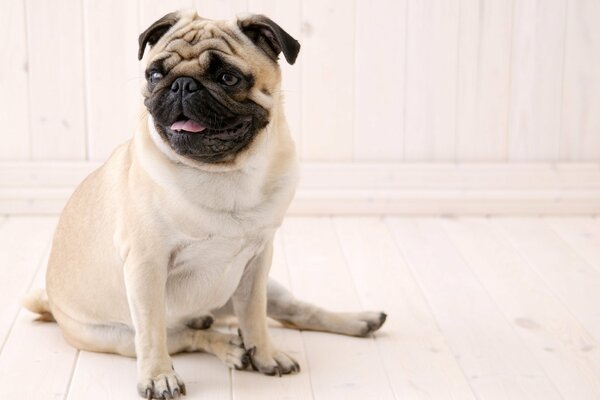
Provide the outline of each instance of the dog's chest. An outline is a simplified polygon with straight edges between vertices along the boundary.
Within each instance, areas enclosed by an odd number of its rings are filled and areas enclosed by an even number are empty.
[[[273,229],[263,228],[240,232],[234,235],[229,232],[225,235],[221,232],[208,232],[204,235],[195,239],[184,241],[175,251],[169,266],[167,285],[167,305],[169,317],[175,320],[184,320],[190,317],[196,317],[222,306],[228,301],[239,284],[245,268],[251,259],[259,253],[264,247],[265,243],[272,238]]]

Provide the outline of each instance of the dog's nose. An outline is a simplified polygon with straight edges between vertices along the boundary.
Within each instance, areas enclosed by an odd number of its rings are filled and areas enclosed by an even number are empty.
[[[171,91],[175,93],[191,93],[196,92],[199,88],[199,82],[194,79],[190,77],[179,77],[172,83],[171,87]]]

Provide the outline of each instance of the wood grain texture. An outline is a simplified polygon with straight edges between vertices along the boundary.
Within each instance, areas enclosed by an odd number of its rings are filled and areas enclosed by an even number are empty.
[[[194,5],[199,15],[209,19],[230,19],[234,17],[239,13],[244,13],[247,9],[247,0],[194,0]]]
[[[86,159],[86,135],[85,116],[86,118],[83,66],[83,40],[82,5],[80,1],[61,0],[54,2],[26,1],[28,35],[30,115],[32,159],[45,159],[82,160]]]
[[[12,217],[0,226],[0,273],[4,280],[11,283],[0,292],[0,344],[4,342],[20,308],[19,300],[26,295],[30,289],[32,281],[38,270],[45,270],[45,265],[40,269],[52,238],[57,221],[56,217]]]
[[[0,1],[0,36],[4,39],[0,40],[0,53],[4,55],[0,67],[0,126],[2,130],[0,134],[3,142],[0,148],[0,159],[7,160],[25,160],[31,158],[31,151],[30,146],[31,142],[29,118],[29,100],[28,81],[29,61],[27,49],[27,33],[24,0]],[[11,130],[5,130],[8,126]]]
[[[10,331],[10,335],[3,344],[0,355],[0,383],[3,387],[3,395],[7,398],[40,399],[63,399],[67,394],[74,364],[78,351],[66,343],[57,325],[53,323],[34,322],[35,315],[22,308],[15,317],[15,312],[19,309],[18,302],[27,290],[44,287],[46,267],[53,229],[57,221],[55,217],[38,217],[36,218],[13,218],[11,223],[0,227],[0,234],[8,234],[2,241],[6,247],[2,249],[3,261],[2,265],[10,266],[14,271],[2,281],[4,285],[2,291],[5,302],[10,301],[10,305],[4,304],[1,309],[2,315],[10,314],[14,321]],[[27,235],[31,236],[31,242],[27,241]]]
[[[533,0],[531,1],[515,1],[513,19],[509,122],[509,159],[517,161],[532,160],[556,160],[559,154],[562,84],[564,51],[566,0]]]
[[[540,163],[472,163],[468,164],[428,163],[304,163],[301,167],[301,182],[288,213],[301,215],[358,214],[377,215],[390,214],[453,215],[459,214],[478,215],[587,215],[600,213],[600,167],[595,163],[570,163],[562,164]],[[59,213],[77,184],[96,167],[98,163],[44,163],[6,162],[0,164],[0,213],[37,214]]]
[[[597,342],[546,285],[545,283],[502,235],[497,232],[485,219],[462,218],[454,220],[444,220],[442,224],[470,268],[485,287],[494,301],[526,344],[543,369],[565,399],[594,399],[600,397],[600,366],[597,362],[597,357],[590,349],[597,347]]]
[[[504,232],[513,245],[556,295],[582,324],[596,341],[600,342],[600,316],[597,311],[596,303],[588,301],[587,297],[593,294],[600,293],[600,271],[579,254],[571,247],[552,229],[542,221],[535,219],[504,218],[500,219],[493,219],[492,223]]]
[[[567,217],[563,218],[546,218],[545,222],[581,256],[600,272],[600,225],[597,219],[586,218],[582,217]]]
[[[302,299],[333,310],[344,311],[360,310],[361,306],[357,296],[334,230],[330,220],[313,218],[291,219],[285,221],[282,227],[282,234],[290,275],[290,279],[294,294]],[[394,395],[385,374],[374,342],[369,338],[359,338],[316,332],[304,332],[303,336],[310,370],[310,377],[314,397],[328,399],[338,398],[359,399],[371,398],[384,399],[393,399]]]
[[[568,1],[567,7],[566,38],[564,64],[560,142],[560,158],[567,160],[588,160],[600,158],[600,93],[600,28],[598,22],[600,18],[600,2],[593,0]]]
[[[403,156],[404,113],[405,99],[406,31],[406,20],[407,0],[391,2],[382,14],[382,9],[365,0],[359,0],[356,4],[356,90],[355,113],[356,125],[354,143],[354,159],[368,161],[386,161],[401,160]]]
[[[469,379],[477,398],[529,398],[558,399],[562,398],[539,364],[514,331],[480,282],[474,275],[444,232],[437,219],[388,219],[388,223],[400,248],[420,285],[444,334],[462,369]]]
[[[88,151],[90,160],[103,160],[112,152],[117,145],[132,137],[134,130],[137,126],[142,99],[140,92],[143,79],[138,66],[137,55],[137,38],[140,32],[138,25],[138,3],[131,1],[108,0],[100,2],[91,0],[83,0],[87,107],[88,113]]]
[[[504,161],[507,156],[507,147],[511,38],[513,1],[479,0],[461,0],[460,5],[457,92],[457,128],[456,159],[463,161]]]
[[[303,46],[302,65],[302,132],[301,151],[304,160],[348,161],[352,159],[353,154],[355,87],[355,75],[354,71],[355,59],[354,49],[355,3],[342,0],[302,0],[303,29],[302,42]]]
[[[404,135],[404,158],[409,161],[453,161],[455,157],[456,131],[456,85],[458,57],[459,0],[409,0],[407,13],[406,78],[406,97],[405,101],[406,107]]]
[[[447,342],[438,327],[430,307],[413,275],[395,243],[388,229],[381,219],[369,218],[334,218],[335,226],[346,261],[361,302],[366,309],[383,309],[389,317],[382,329],[374,337],[396,399],[475,399],[469,384]]]

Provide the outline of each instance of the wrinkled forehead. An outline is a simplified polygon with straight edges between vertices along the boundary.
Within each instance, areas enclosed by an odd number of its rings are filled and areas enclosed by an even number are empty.
[[[239,29],[236,21],[217,21],[206,19],[196,16],[192,21],[174,30],[163,37],[151,51],[149,59],[149,66],[158,61],[167,72],[171,71],[177,74],[185,74],[186,70],[202,71],[208,69],[211,59],[216,55],[221,59],[239,69],[245,74],[257,76],[274,76],[273,72],[278,70],[277,64],[273,62],[245,35]]]

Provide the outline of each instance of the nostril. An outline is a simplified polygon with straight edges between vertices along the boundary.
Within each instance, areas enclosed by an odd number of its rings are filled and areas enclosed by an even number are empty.
[[[184,88],[183,86],[184,91],[186,91],[190,93],[198,90],[198,82],[193,79],[189,79],[184,82]]]
[[[172,83],[171,87],[171,91],[175,93],[192,93],[198,91],[201,86],[199,82],[194,79],[190,77],[179,77]]]

